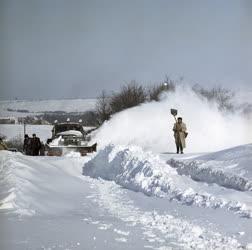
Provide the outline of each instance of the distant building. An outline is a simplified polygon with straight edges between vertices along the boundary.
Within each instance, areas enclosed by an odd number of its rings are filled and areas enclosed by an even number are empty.
[[[0,124],[16,124],[17,123],[17,119],[14,117],[0,117]]]
[[[50,123],[46,120],[42,119],[41,117],[31,116],[28,116],[24,117],[19,117],[18,119],[18,123],[20,124],[24,124],[24,123],[32,125],[50,125]]]

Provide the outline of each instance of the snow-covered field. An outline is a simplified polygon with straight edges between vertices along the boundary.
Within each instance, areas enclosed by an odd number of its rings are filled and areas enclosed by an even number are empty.
[[[78,112],[83,112],[93,110],[95,106],[96,99],[59,99],[57,100],[30,100],[32,101],[26,100],[12,100],[0,101],[0,117],[23,117],[29,115],[37,115],[45,112],[52,111]],[[15,110],[26,110],[30,112],[22,112],[8,111],[8,109]]]
[[[138,107],[126,110],[114,116],[97,131],[93,132],[93,142],[98,142],[98,152],[83,158],[77,153],[70,153],[61,157],[34,157],[0,150],[0,250],[40,249],[153,249],[252,249],[252,151],[251,118],[239,114],[225,115],[219,112],[214,104],[208,105],[186,89],[172,96],[165,96],[161,102],[144,104]],[[187,124],[189,131],[185,155],[174,154],[174,141],[171,129],[173,122],[168,110],[176,106]],[[18,135],[23,136],[23,127],[19,125],[0,125],[0,133],[10,138]],[[51,126],[26,126],[29,134],[34,132],[44,140],[51,134]]]

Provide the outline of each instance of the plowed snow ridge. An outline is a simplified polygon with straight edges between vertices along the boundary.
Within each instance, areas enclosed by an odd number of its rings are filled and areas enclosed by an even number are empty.
[[[150,152],[144,152],[141,148],[134,146],[128,147],[108,145],[104,150],[99,151],[97,155],[91,160],[84,165],[83,170],[83,174],[96,178],[102,178],[106,180],[114,181],[118,184],[129,189],[142,192],[148,195],[155,195],[161,197],[166,197],[170,199],[174,199],[188,205],[194,205],[202,207],[219,208],[223,208],[234,211],[245,217],[251,217],[251,210],[247,208],[246,204],[236,200],[230,199],[224,196],[217,195],[206,192],[202,187],[198,188],[197,184],[192,179],[185,177],[179,175],[176,170],[167,164],[156,155]]]
[[[214,153],[207,154],[203,156],[198,157],[193,160],[183,160],[183,161],[172,159],[166,162],[176,169],[178,174],[183,175],[189,176],[193,179],[197,181],[202,181],[208,183],[215,183],[221,186],[241,191],[252,191],[252,171],[251,167],[252,161],[252,144],[247,145],[239,146],[230,149],[224,150]]]

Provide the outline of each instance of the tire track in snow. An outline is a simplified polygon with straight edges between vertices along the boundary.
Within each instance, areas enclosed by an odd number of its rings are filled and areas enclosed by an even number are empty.
[[[141,208],[134,206],[133,201],[126,198],[127,194],[127,190],[122,189],[113,182],[105,181],[100,179],[98,180],[91,180],[98,191],[96,199],[95,199],[99,206],[109,212],[113,216],[121,220],[131,227],[137,226],[141,226],[143,230],[143,236],[148,243],[145,247],[149,247],[153,249],[176,249],[231,249],[244,249],[237,240],[233,238],[224,236],[217,232],[210,231],[205,228],[199,226],[182,219],[178,218],[166,213],[164,214],[160,214],[155,211],[142,211]],[[127,237],[126,231],[123,238]],[[155,248],[157,244],[159,248]]]

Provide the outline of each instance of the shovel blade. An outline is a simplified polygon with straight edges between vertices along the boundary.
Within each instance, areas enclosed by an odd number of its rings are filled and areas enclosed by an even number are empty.
[[[178,111],[179,110],[173,109],[170,110],[172,115],[175,116],[177,115]]]

